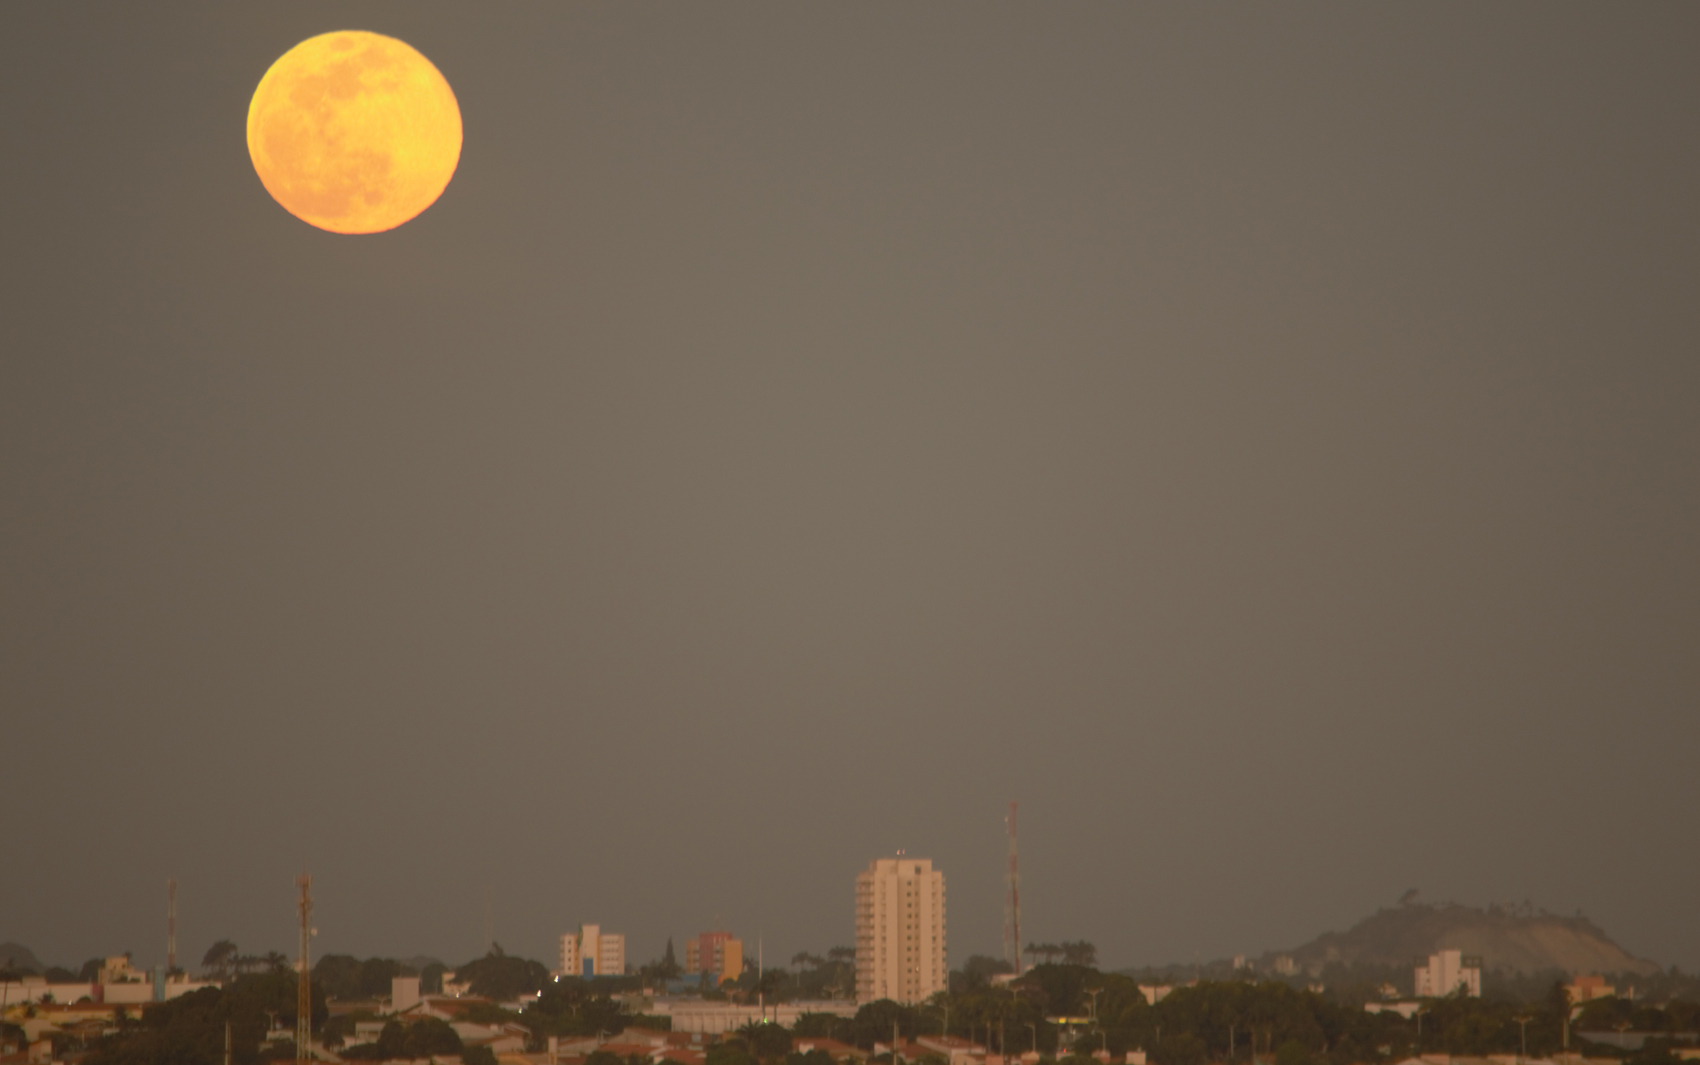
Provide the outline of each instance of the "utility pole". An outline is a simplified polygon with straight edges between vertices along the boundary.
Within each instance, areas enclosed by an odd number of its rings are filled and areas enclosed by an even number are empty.
[[[298,1013],[296,1031],[296,1055],[297,1065],[304,1065],[311,1060],[310,1044],[312,1003],[310,985],[310,949],[312,901],[310,892],[311,876],[304,870],[297,880],[299,892],[298,905],[300,920],[300,967],[298,985]]]
[[[223,1065],[233,1065],[232,1060],[232,1038],[231,1023],[227,1020],[224,1027],[224,1052]]]

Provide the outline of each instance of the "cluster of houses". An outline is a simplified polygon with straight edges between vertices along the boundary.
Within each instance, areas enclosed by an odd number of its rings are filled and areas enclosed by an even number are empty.
[[[805,1013],[853,1017],[856,1005],[846,1000],[756,1004],[682,996],[637,994],[626,1005],[631,1012],[667,1018],[669,1031],[637,1027],[580,1038],[551,1038],[539,1050],[529,1050],[531,1032],[513,1021],[489,1023],[491,1004],[517,1013],[537,1001],[536,993],[502,1004],[469,994],[466,986],[446,978],[442,994],[422,994],[418,976],[394,977],[388,998],[327,1003],[333,1022],[340,1018],[340,1048],[313,1047],[314,1056],[329,1063],[341,1060],[338,1050],[378,1042],[387,1023],[433,1019],[451,1026],[465,1048],[485,1048],[502,1065],[586,1065],[593,1054],[610,1054],[631,1065],[706,1065],[709,1045],[751,1023],[772,1023],[792,1028]],[[0,1040],[0,1065],[57,1065],[54,1044],[89,1046],[147,1007],[214,984],[132,969],[128,956],[107,957],[94,982],[52,983],[36,976],[0,983],[0,1019],[23,1032],[23,1042]],[[939,1035],[903,1039],[895,1038],[864,1050],[830,1038],[796,1037],[791,1045],[799,1053],[821,1052],[836,1065],[860,1065],[870,1058],[894,1055],[898,1062],[952,1065],[1038,1065],[1038,1052],[1005,1056],[971,1040]],[[1506,1055],[1475,1057],[1423,1055],[1397,1065],[1597,1065],[1594,1060],[1568,1055],[1549,1060]],[[1575,1006],[1614,992],[1599,977],[1584,977],[1568,988]],[[1442,983],[1479,994],[1466,971],[1473,967],[1442,956]],[[1147,1065],[1143,1050],[1115,1056],[1101,1051],[1089,1055],[1101,1065]],[[1166,986],[1140,986],[1149,1004],[1161,1001],[1173,988]],[[277,1026],[265,1037],[272,1043],[293,1042],[294,1029]],[[1624,1050],[1639,1048],[1641,1033],[1618,1032]],[[1673,1048],[1678,1057],[1700,1061],[1700,1048],[1690,1045]],[[1405,1001],[1370,1005],[1404,1012]],[[1085,1018],[1051,1018],[1066,1029]],[[459,1065],[455,1056],[439,1056],[437,1065]]]
[[[0,1065],[46,1065],[53,1060],[53,1036],[77,1045],[87,1045],[118,1028],[122,1018],[136,1018],[147,1005],[180,996],[203,987],[216,985],[159,970],[149,973],[133,968],[128,954],[107,957],[93,982],[50,982],[44,977],[28,974],[17,980],[0,981],[0,1020],[24,1032],[21,1046],[0,1039]]]

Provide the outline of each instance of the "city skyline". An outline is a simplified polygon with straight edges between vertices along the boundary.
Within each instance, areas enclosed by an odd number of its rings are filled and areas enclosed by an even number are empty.
[[[7,805],[0,933],[64,965],[120,950],[163,954],[166,881],[177,879],[180,957],[220,939],[292,953],[295,875],[312,872],[318,951],[467,959],[489,943],[546,962],[578,921],[620,930],[640,962],[675,938],[722,926],[782,957],[852,942],[853,876],[873,854],[924,854],[950,876],[951,958],[1001,954],[1009,802],[1020,802],[1022,939],[1095,943],[1104,964],[1185,963],[1293,947],[1405,896],[1583,911],[1635,956],[1700,969],[1696,851],[1700,728],[1700,63],[1700,5],[1552,3],[1279,6],[938,4],[464,5],[437,0],[140,6],[66,0],[0,8],[0,753]],[[311,225],[276,196],[308,179],[271,148],[312,107],[317,66],[276,68],[304,42],[352,29],[399,43],[442,102],[422,212],[364,236]]]

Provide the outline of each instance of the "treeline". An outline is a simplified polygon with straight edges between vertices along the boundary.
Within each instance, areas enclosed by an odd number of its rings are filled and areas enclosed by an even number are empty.
[[[863,1007],[854,1018],[806,1016],[796,1032],[833,1037],[868,1049],[897,1030],[905,1037],[944,1032],[948,1009],[948,1032],[1014,1055],[1033,1050],[1060,1061],[1075,1052],[1146,1050],[1157,1065],[1203,1065],[1208,1062],[1266,1065],[1349,1065],[1400,1060],[1420,1053],[1553,1055],[1563,1048],[1570,1005],[1559,983],[1534,1003],[1457,996],[1425,1002],[1421,1015],[1408,1019],[1392,1011],[1369,1013],[1356,1004],[1277,981],[1205,981],[1178,987],[1153,1006],[1132,978],[1079,966],[1041,965],[1006,986],[972,985],[964,973],[963,989],[914,1008],[883,1002]],[[1587,1005],[1570,1024],[1570,1047],[1577,1048],[1585,1031],[1693,1032],[1700,1023],[1700,1003],[1680,999],[1658,1007],[1604,998]],[[1675,1065],[1669,1042],[1655,1039],[1633,1054],[1590,1044],[1590,1056],[1627,1057],[1632,1065]],[[1072,1046],[1066,1029],[1045,1019],[1059,1016],[1096,1018],[1075,1030]]]
[[[285,1030],[293,1030],[297,1022],[298,980],[294,972],[278,971],[236,977],[225,988],[205,987],[167,1002],[148,1006],[138,1019],[122,1018],[118,1031],[94,1043],[83,1065],[220,1065],[223,1060],[227,1023],[230,1031],[233,1065],[255,1065],[263,1061],[295,1058],[294,1041],[265,1041],[273,1016]],[[311,998],[314,1027],[322,1026],[327,1015],[323,992],[316,987]]]

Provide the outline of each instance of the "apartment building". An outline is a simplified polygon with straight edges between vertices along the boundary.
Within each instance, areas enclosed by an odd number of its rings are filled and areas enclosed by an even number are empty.
[[[581,925],[579,932],[561,935],[559,975],[586,977],[624,975],[626,966],[625,944],[623,934],[602,931],[598,925]]]
[[[901,856],[877,859],[856,877],[856,950],[857,1002],[863,1004],[884,999],[913,1005],[948,987],[944,874],[933,869],[931,860]]]
[[[693,974],[710,973],[715,975],[717,982],[736,980],[742,973],[744,968],[743,943],[728,932],[703,932],[697,937],[686,942],[685,972]]]
[[[1428,957],[1426,964],[1419,961],[1414,970],[1415,997],[1446,997],[1462,987],[1468,997],[1481,998],[1481,961],[1480,957],[1464,956],[1459,950],[1444,950]]]

